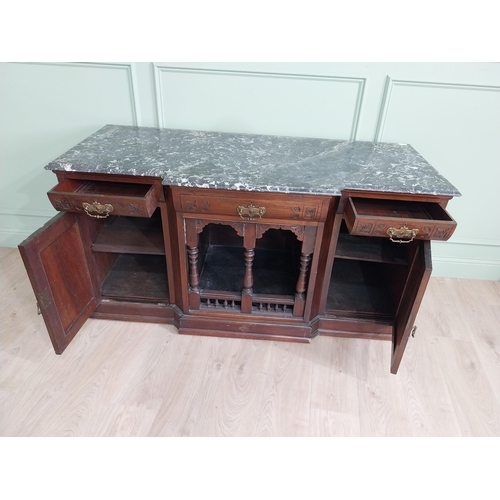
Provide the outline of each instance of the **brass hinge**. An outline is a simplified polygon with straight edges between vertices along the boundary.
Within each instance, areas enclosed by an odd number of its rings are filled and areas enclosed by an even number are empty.
[[[50,294],[47,289],[45,291],[39,292],[35,294],[37,299],[38,306],[39,312],[41,308],[41,310],[45,310],[51,303],[51,298]]]

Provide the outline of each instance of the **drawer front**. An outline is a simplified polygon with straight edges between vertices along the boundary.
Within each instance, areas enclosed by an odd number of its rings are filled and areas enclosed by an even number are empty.
[[[274,220],[309,221],[320,222],[326,219],[329,200],[323,197],[306,196],[298,195],[276,196],[262,197],[262,193],[253,194],[248,192],[224,192],[218,191],[217,195],[181,193],[178,198],[181,211],[185,214],[208,215],[221,216],[232,219],[253,221],[266,220]]]
[[[158,206],[158,202],[155,190],[155,186],[146,184],[134,184],[107,182],[90,181],[64,180],[48,192],[48,196],[55,209],[61,211],[85,213],[91,217],[104,218],[113,215],[141,217],[150,217]]]
[[[433,240],[449,240],[457,225],[445,209],[436,203],[375,199],[349,198],[344,211],[344,217],[350,234],[360,236],[370,236],[390,238],[393,242],[406,243],[414,239]]]

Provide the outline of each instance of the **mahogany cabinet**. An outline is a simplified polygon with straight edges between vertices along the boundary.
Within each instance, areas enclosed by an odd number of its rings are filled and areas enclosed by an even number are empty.
[[[57,172],[60,183],[49,192],[49,198],[60,214],[22,243],[19,247],[56,353],[62,352],[88,317],[172,323],[181,333],[309,342],[317,334],[391,340],[393,355],[391,371],[396,373],[431,271],[430,238],[448,239],[456,224],[445,210],[446,198],[347,192],[338,197],[224,191],[162,186],[161,179]],[[398,235],[389,235],[387,224],[396,229],[410,228]],[[420,230],[410,242],[415,228]]]
[[[55,170],[59,182],[47,195],[59,214],[18,246],[56,354],[61,354],[88,317],[174,324],[182,334],[309,342],[317,335],[387,340],[392,343],[391,373],[398,369],[431,273],[431,240],[448,240],[457,225],[445,208],[452,195],[387,192],[368,189],[343,189],[336,195],[225,189],[164,184],[163,176]]]

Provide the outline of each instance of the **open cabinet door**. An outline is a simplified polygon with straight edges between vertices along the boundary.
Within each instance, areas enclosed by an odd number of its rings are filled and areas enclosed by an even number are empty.
[[[99,300],[90,273],[88,252],[90,252],[90,245],[84,245],[79,225],[80,217],[74,214],[69,213],[58,215],[18,246],[54,348],[56,354],[61,354],[96,307]]]
[[[415,250],[411,258],[411,263],[406,283],[396,316],[393,334],[392,346],[391,373],[396,374],[406,347],[422,299],[432,271],[431,250],[430,241],[419,241],[415,246]]]

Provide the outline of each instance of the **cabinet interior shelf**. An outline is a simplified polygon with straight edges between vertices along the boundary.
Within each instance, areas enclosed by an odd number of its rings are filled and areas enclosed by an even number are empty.
[[[370,319],[393,319],[395,312],[395,306],[388,288],[388,283],[391,278],[390,274],[391,266],[383,264],[357,260],[335,259],[327,298],[326,313],[354,317]]]
[[[168,288],[166,262],[165,257],[156,255],[128,254],[120,254],[116,260],[101,286],[101,293],[103,297],[125,300],[168,302],[169,292]]]
[[[147,254],[152,255],[165,255],[165,249],[160,214],[158,209],[151,218],[125,217],[111,217],[109,222],[98,235],[92,246],[93,251],[101,252],[122,253]]]
[[[408,264],[408,250],[407,245],[396,244],[385,238],[358,236],[353,236],[348,233],[343,222],[342,230],[339,234],[335,255],[336,258],[357,260],[383,263],[400,264],[404,265]]]

